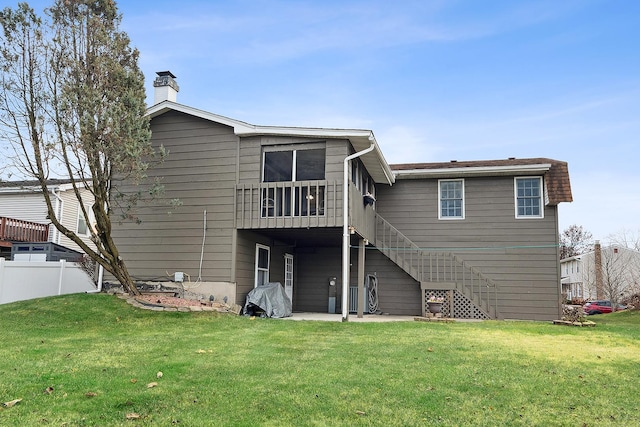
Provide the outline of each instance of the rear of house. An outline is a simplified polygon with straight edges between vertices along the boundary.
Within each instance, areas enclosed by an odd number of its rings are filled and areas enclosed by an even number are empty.
[[[566,163],[548,159],[513,159],[496,162],[462,162],[455,164],[419,164],[388,166],[370,130],[278,127],[257,126],[174,103],[176,85],[165,86],[167,75],[161,75],[156,84],[171,95],[150,108],[152,143],[170,151],[167,160],[150,171],[150,179],[160,177],[165,187],[164,196],[138,210],[142,224],[125,223],[116,227],[114,235],[133,277],[142,281],[169,281],[184,274],[186,289],[243,304],[248,291],[265,282],[280,282],[292,300],[294,311],[337,312],[373,311],[409,315],[424,314],[426,297],[435,293],[445,298],[445,313],[454,317],[544,319],[558,318],[560,293],[557,242],[557,204],[571,199]],[[182,205],[175,209],[169,202],[178,198]]]
[[[486,279],[485,288],[490,293],[496,288],[496,296],[490,295],[503,318],[546,319],[557,318],[560,302],[557,223],[558,219],[557,203],[571,201],[570,185],[566,163],[544,158],[534,159],[508,159],[502,160],[392,165],[397,179],[393,187],[381,189],[378,200],[378,212],[426,253],[434,254],[447,252]]]

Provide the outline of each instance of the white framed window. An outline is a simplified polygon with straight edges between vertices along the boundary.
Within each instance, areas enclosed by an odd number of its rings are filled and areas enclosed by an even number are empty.
[[[464,179],[443,179],[438,181],[439,206],[438,213],[438,219],[465,219],[464,193]]]
[[[77,221],[76,234],[79,236],[89,236],[90,234],[89,223],[88,225],[86,219],[84,216],[81,208],[79,205],[78,210]],[[85,209],[89,217],[89,221],[92,221],[93,216],[90,207],[85,205]]]
[[[542,177],[517,177],[514,179],[515,195],[515,212],[516,218],[544,218],[543,199],[543,194]]]
[[[254,287],[255,287],[267,284],[269,281],[270,250],[269,246],[262,245],[260,244],[256,244],[255,274],[255,282]]]

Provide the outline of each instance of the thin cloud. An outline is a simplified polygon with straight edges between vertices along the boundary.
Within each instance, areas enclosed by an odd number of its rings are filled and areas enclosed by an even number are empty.
[[[547,2],[509,4],[482,14],[482,8],[478,8],[478,15],[459,16],[455,14],[461,6],[456,3],[444,1],[426,5],[422,2],[409,3],[400,8],[389,2],[335,2],[329,6],[325,3],[298,3],[269,1],[253,3],[240,12],[236,9],[220,8],[215,5],[200,5],[196,8],[172,9],[171,13],[145,12],[125,17],[126,28],[131,32],[143,31],[159,43],[148,44],[145,49],[170,48],[177,57],[215,55],[226,61],[237,63],[265,63],[286,61],[326,51],[341,51],[376,50],[406,45],[463,41],[492,36],[553,19],[572,9],[572,2],[562,2],[561,6]]]

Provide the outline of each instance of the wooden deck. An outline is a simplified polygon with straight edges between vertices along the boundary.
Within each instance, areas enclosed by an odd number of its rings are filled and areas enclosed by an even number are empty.
[[[0,217],[0,246],[9,247],[11,246],[11,242],[44,242],[48,241],[49,225],[11,218],[5,217]]]

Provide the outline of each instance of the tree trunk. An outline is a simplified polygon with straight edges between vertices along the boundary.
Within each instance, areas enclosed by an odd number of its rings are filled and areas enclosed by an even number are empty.
[[[136,287],[131,278],[128,271],[122,258],[118,257],[112,265],[113,271],[111,272],[116,278],[123,286],[124,290],[131,295],[140,295],[140,291]]]

